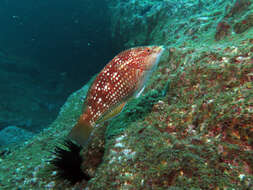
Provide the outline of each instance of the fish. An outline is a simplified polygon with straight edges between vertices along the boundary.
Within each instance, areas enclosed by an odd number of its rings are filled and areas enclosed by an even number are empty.
[[[142,46],[128,49],[120,53],[111,60],[96,77],[90,86],[83,104],[83,108],[82,113],[77,123],[71,130],[68,136],[77,143],[83,146],[87,142],[94,127],[105,121],[114,117],[121,112],[128,101],[132,98],[138,98],[145,88],[145,86],[151,74],[155,69],[164,50],[164,46]]]

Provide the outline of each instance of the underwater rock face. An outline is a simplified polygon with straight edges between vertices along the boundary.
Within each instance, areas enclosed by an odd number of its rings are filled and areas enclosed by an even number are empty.
[[[239,34],[244,32],[253,26],[253,13],[248,14],[244,19],[243,19],[238,22],[234,25],[234,31]]]
[[[111,18],[113,35],[121,47],[122,43],[126,48],[146,44],[162,44],[175,46],[194,39],[195,42],[203,43],[208,40],[220,40],[226,37],[233,37],[233,35],[229,35],[234,31],[232,29],[237,22],[239,20],[249,14],[253,8],[252,0],[240,0],[226,1],[220,0],[192,1],[194,0],[176,1],[146,0],[142,1],[128,0],[124,1],[119,0],[115,1],[109,1],[110,9],[112,16],[112,20]],[[241,28],[248,28],[252,27],[249,23]],[[235,32],[239,30],[235,28]],[[246,31],[242,29],[238,31]]]
[[[157,100],[153,102],[142,96],[137,102],[130,103],[128,109],[117,118],[110,122],[107,131],[106,149],[102,164],[98,167],[95,177],[88,184],[89,189],[98,189],[102,187],[109,189],[181,189],[194,187],[198,189],[221,189],[225,188],[244,189],[252,187],[253,172],[253,146],[252,81],[253,65],[251,53],[252,39],[237,41],[238,47],[233,42],[229,45],[218,45],[214,44],[210,46],[200,45],[198,49],[186,47],[178,48],[170,48],[170,54],[168,58],[163,60],[146,92],[146,96],[151,96],[153,89],[162,89],[166,81],[170,81],[167,95],[153,98]],[[147,109],[149,103],[153,109]],[[146,113],[139,117],[137,113]]]
[[[230,35],[231,33],[231,28],[229,24],[226,22],[222,21],[218,23],[216,30],[215,38],[217,41],[223,39],[225,37]]]
[[[21,142],[29,139],[33,137],[34,135],[34,134],[26,130],[19,128],[15,126],[8,126],[1,130],[0,131],[0,146],[5,146],[12,143],[17,143],[15,144],[21,143]]]
[[[0,84],[1,88],[0,101],[0,129],[10,125],[14,125],[32,132],[38,132],[53,121],[57,115],[57,113],[64,100],[58,97],[62,97],[64,93],[70,91],[67,89],[64,90],[65,77],[55,73],[48,69],[43,68],[34,62],[25,60],[8,55],[2,56],[0,54]],[[46,73],[46,76],[42,73]]]
[[[128,9],[130,13],[121,13],[122,17],[112,17],[122,23],[119,34],[126,34],[122,45],[126,47],[136,43],[156,43],[168,45],[157,69],[151,77],[142,96],[129,102],[119,116],[100,125],[93,131],[93,137],[80,153],[83,159],[81,170],[90,176],[90,180],[84,180],[72,185],[63,180],[56,179],[57,171],[53,169],[48,160],[53,160],[54,156],[50,153],[66,136],[75,124],[82,111],[82,106],[89,84],[70,96],[62,108],[56,120],[51,124],[49,128],[26,143],[0,159],[0,188],[7,189],[87,189],[91,190],[104,189],[163,189],[251,189],[253,185],[253,95],[252,87],[253,81],[253,28],[249,27],[241,33],[230,33],[216,40],[217,24],[227,18],[226,22],[230,25],[233,31],[236,24],[249,15],[250,5],[238,12],[233,8],[237,1],[200,1],[190,0],[185,4],[177,4],[173,1],[124,1],[114,1],[110,3],[121,10],[121,5]],[[166,12],[165,2],[169,5],[174,5],[174,10],[178,10],[170,20],[161,16],[153,22],[153,31],[149,34],[132,29],[130,33],[124,22],[135,18],[135,14],[149,15],[159,7],[161,12]],[[161,27],[167,26],[170,32],[164,34],[163,30],[157,30]],[[139,6],[132,8],[134,4],[143,6],[139,12],[132,12]],[[182,17],[180,9],[186,11]],[[245,17],[235,18],[239,15],[245,15]],[[119,13],[116,9],[115,16]],[[226,7],[225,12],[221,11]]]

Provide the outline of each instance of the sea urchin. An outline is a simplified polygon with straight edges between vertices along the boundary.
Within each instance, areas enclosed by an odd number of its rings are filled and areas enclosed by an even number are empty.
[[[74,184],[83,180],[89,181],[90,177],[81,170],[81,165],[83,160],[80,154],[80,153],[82,147],[78,145],[71,141],[71,140],[68,139],[63,142],[63,146],[62,147],[58,146],[54,149],[53,153],[56,157],[52,160],[50,162],[53,167],[57,172],[57,176],[56,177],[61,180],[67,181],[71,184]]]

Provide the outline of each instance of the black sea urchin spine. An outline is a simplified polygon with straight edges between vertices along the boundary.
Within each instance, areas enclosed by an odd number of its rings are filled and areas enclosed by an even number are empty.
[[[83,180],[89,181],[90,177],[81,170],[81,165],[83,160],[80,154],[82,147],[78,145],[71,141],[72,140],[66,139],[68,140],[65,140],[62,147],[58,146],[57,145],[53,153],[56,157],[52,160],[50,162],[55,170],[57,171],[57,178],[61,180],[66,180],[72,184],[74,184]]]

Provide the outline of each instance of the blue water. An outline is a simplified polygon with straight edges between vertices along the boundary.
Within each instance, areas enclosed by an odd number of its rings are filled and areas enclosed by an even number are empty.
[[[0,3],[0,11],[1,31],[0,40],[1,48],[11,52],[13,54],[32,58],[50,67],[58,69],[63,72],[67,71],[71,71],[71,75],[80,77],[84,81],[88,79],[97,69],[87,73],[89,76],[83,75],[87,68],[91,68],[95,65],[103,66],[105,61],[111,58],[112,50],[112,43],[110,37],[110,31],[108,26],[110,17],[106,17],[105,4],[99,0],[88,1],[78,0],[73,1],[65,0],[53,0],[55,1],[45,0],[41,1],[35,0],[28,0],[24,2],[17,0],[2,0]]]

